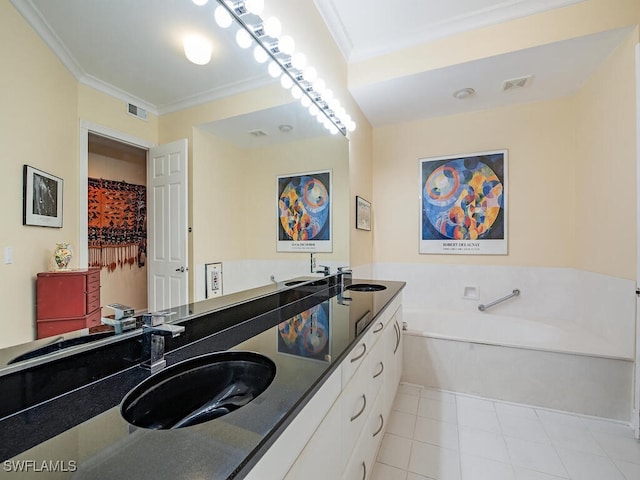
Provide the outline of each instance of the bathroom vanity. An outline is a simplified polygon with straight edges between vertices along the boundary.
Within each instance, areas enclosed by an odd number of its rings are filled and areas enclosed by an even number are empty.
[[[5,471],[12,471],[16,479],[46,467],[74,478],[134,478],[202,478],[229,479],[364,478],[370,473],[373,460],[398,383],[401,367],[400,304],[404,282],[374,282],[386,288],[376,291],[347,290],[340,274],[323,278],[309,279],[255,298],[211,310],[199,303],[178,310],[177,323],[185,328],[181,336],[165,338],[167,368],[156,375],[169,374],[180,362],[214,352],[244,356],[246,352],[267,358],[275,368],[275,375],[264,391],[243,406],[217,418],[178,428],[154,429],[134,427],[122,417],[121,406],[126,394],[152,375],[141,367],[149,335],[137,331],[50,361],[37,360],[0,371],[0,451]],[[16,473],[17,469],[26,467],[30,472]]]

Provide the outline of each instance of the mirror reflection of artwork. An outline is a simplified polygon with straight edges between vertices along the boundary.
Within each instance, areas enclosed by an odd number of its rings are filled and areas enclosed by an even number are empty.
[[[307,173],[293,176],[281,176],[277,178],[278,194],[278,241],[277,250],[287,252],[332,252],[331,227],[331,171]]]
[[[498,151],[461,156],[454,156],[421,160],[421,226],[420,253],[463,254],[507,254],[506,200],[507,196],[506,174],[507,168],[507,151]]]
[[[324,302],[293,317],[283,322],[278,325],[277,352],[320,361],[328,361],[330,353],[330,326],[329,302]]]

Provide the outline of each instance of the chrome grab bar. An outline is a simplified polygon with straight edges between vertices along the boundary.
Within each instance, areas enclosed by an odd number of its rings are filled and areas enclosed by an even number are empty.
[[[481,304],[478,306],[478,310],[482,312],[486,311],[485,310],[516,296],[520,295],[520,290],[518,289],[514,289],[511,294],[505,296],[485,305],[486,304]]]

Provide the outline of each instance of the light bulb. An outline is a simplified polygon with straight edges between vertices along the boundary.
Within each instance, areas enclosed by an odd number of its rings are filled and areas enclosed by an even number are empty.
[[[356,125],[354,121],[350,120],[346,125],[348,131],[351,132],[355,131],[356,127]]]
[[[267,61],[268,57],[267,53],[262,46],[258,45],[257,45],[254,50],[254,56],[255,60],[259,63],[263,63]]]
[[[268,72],[273,78],[277,78],[281,75],[282,71],[280,66],[277,62],[273,61],[271,61],[268,66]]]
[[[184,38],[183,43],[184,51],[187,58],[193,63],[199,65],[206,65],[211,59],[212,47],[211,43],[206,38],[196,35],[189,35]]]
[[[241,48],[245,49],[250,47],[252,42],[252,39],[248,32],[242,28],[240,28],[236,34],[236,40],[238,44]]]
[[[224,7],[220,5],[215,9],[214,16],[216,23],[222,28],[227,28],[231,25],[232,21],[232,17]]]
[[[324,80],[320,78],[319,78],[313,82],[313,87],[316,92],[321,95],[326,91],[326,84]]]
[[[338,132],[338,128],[332,123],[329,128],[330,133],[333,135],[337,134]]]
[[[334,112],[340,107],[340,103],[338,99],[334,98],[332,98],[332,99],[328,101],[328,105]]]
[[[273,38],[278,38],[281,34],[282,30],[280,21],[275,17],[270,17],[263,22],[263,27],[265,34]]]
[[[245,0],[245,8],[251,13],[256,14],[254,15],[259,15],[263,12],[264,6],[264,0]]]
[[[294,85],[291,89],[291,93],[294,98],[297,99],[301,99],[303,94],[302,90],[298,85]]]
[[[316,104],[314,103],[315,104],[311,104],[309,108],[309,113],[314,117],[318,115],[319,111],[319,110]]]
[[[295,48],[295,43],[292,37],[288,36],[289,35],[285,35],[280,38],[279,43],[279,50],[288,55],[292,54]]]
[[[282,75],[281,79],[281,83],[282,87],[286,89],[290,89],[293,85],[293,80],[287,75]]]
[[[310,98],[306,95],[303,95],[301,99],[301,103],[303,107],[308,108],[310,107],[312,102]]]
[[[292,63],[293,67],[299,70],[303,70],[305,68],[307,60],[305,55],[301,53],[297,53],[292,56]]]
[[[309,82],[313,83],[317,78],[317,73],[316,69],[312,66],[309,66],[304,69],[303,74],[304,78]]]
[[[326,89],[322,96],[324,97],[324,99],[327,103],[331,101],[333,98],[333,91],[329,89]]]

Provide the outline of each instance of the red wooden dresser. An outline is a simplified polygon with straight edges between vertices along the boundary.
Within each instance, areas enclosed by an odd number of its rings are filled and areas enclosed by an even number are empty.
[[[80,269],[59,272],[46,272],[38,273],[36,286],[37,294],[37,338],[43,338],[89,327],[99,326],[101,322],[100,291],[100,268]]]

